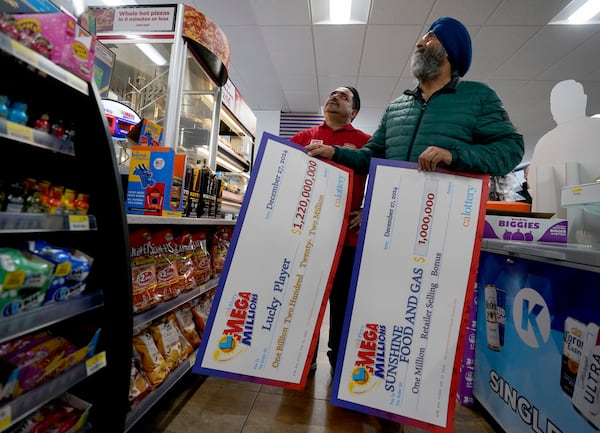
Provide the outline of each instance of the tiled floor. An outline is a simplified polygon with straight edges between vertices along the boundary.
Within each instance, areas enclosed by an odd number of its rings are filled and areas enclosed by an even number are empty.
[[[158,404],[128,432],[133,433],[401,433],[400,425],[371,416],[334,406],[328,402],[331,378],[326,352],[326,330],[322,328],[318,358],[318,367],[316,373],[310,377],[304,390],[296,391],[281,388],[219,378],[199,376],[190,373],[174,386]],[[457,406],[454,432],[459,433],[502,433],[501,429],[488,420],[482,409]],[[406,426],[403,433],[423,433],[426,431]]]

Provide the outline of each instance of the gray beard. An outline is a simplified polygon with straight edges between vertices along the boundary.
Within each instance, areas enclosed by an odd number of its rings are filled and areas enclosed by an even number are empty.
[[[441,67],[447,54],[443,47],[441,46],[438,48],[426,48],[420,52],[415,52],[412,57],[411,66],[413,76],[420,81],[428,81],[438,77],[441,72]]]

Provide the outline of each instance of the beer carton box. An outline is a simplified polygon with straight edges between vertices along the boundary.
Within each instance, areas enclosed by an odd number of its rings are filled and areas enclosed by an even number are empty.
[[[127,214],[178,217],[182,217],[182,185],[185,174],[186,154],[178,154],[171,148],[166,147],[132,146],[126,201]]]
[[[553,218],[547,219],[516,216],[486,215],[485,219],[483,237],[495,239],[540,242],[567,243],[568,224],[566,219]]]
[[[586,326],[578,369],[572,397],[572,404],[577,410],[596,430],[600,430],[600,401],[598,389],[598,385],[600,373],[600,326],[594,322],[590,322]]]

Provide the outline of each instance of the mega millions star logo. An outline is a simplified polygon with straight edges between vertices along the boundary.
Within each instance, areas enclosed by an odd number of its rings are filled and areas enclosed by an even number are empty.
[[[256,293],[244,292],[239,292],[233,296],[230,303],[230,307],[227,312],[227,317],[226,326],[218,342],[217,347],[213,355],[215,361],[228,361],[235,358],[244,352],[251,346],[255,319],[258,296]]]
[[[357,352],[351,375],[351,379],[348,384],[349,392],[356,394],[363,394],[369,392],[379,385],[385,379],[385,342],[386,338],[384,325],[372,324],[366,324],[361,330],[357,343]]]

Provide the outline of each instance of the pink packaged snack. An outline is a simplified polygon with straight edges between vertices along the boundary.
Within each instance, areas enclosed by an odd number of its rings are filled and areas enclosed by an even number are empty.
[[[40,13],[38,14],[24,14],[14,15],[20,33],[24,35],[40,35],[51,44],[48,46],[49,52],[47,57],[52,61],[79,76],[87,81],[91,81],[93,74],[96,38],[77,24],[74,18],[64,13]]]

